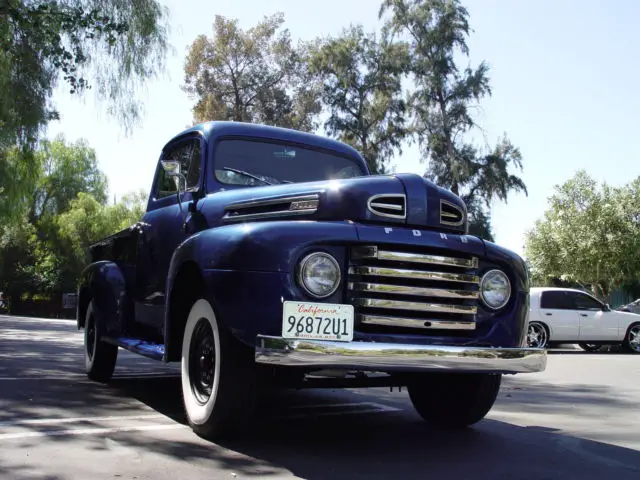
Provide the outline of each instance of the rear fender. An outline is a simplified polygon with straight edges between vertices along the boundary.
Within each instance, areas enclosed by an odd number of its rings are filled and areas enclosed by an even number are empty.
[[[93,300],[94,313],[97,319],[105,328],[106,335],[118,335],[123,331],[127,294],[127,288],[124,276],[118,265],[110,261],[100,261],[91,264],[82,272],[78,288],[77,321],[77,329],[83,328],[87,309],[91,300]]]

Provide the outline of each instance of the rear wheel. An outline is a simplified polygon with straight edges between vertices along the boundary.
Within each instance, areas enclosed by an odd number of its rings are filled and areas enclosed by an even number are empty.
[[[101,340],[102,336],[103,328],[101,323],[97,321],[94,309],[94,303],[92,299],[88,306],[86,314],[84,330],[84,347],[85,369],[89,378],[92,380],[100,382],[108,382],[111,378],[115,369],[118,352],[118,347]]]
[[[183,338],[181,360],[181,374],[183,401],[188,422],[194,432],[201,436],[212,440],[232,436],[240,432],[247,426],[255,402],[256,371],[251,349],[240,343],[219,324],[211,305],[207,300],[201,298],[194,302],[188,316]]]
[[[424,374],[407,386],[410,399],[418,414],[429,424],[440,427],[461,428],[474,424],[483,419],[493,406],[501,385],[501,374]]]

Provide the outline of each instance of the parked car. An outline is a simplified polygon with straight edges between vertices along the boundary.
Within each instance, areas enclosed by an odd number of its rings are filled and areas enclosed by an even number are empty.
[[[640,299],[638,299],[626,305],[622,305],[615,310],[633,313],[640,314]]]
[[[554,343],[576,343],[585,350],[590,351],[596,350],[604,345],[621,345],[633,353],[640,353],[640,315],[614,310],[586,292],[570,288],[536,287],[530,289],[530,310],[527,343],[530,347],[545,348]]]
[[[146,212],[140,222],[91,246],[92,262],[83,273],[78,288],[77,326],[85,331],[85,367],[90,378],[104,383],[112,377],[119,347],[165,362],[181,362],[182,392],[187,421],[197,434],[211,439],[238,433],[247,424],[261,388],[320,386],[342,387],[405,386],[417,411],[427,422],[450,427],[468,426],[482,419],[494,404],[503,375],[544,371],[547,351],[525,346],[528,291],[526,263],[517,254],[468,234],[467,209],[459,197],[416,174],[370,175],[364,157],[346,144],[320,136],[286,129],[234,122],[210,122],[185,130],[163,147],[151,186]]]

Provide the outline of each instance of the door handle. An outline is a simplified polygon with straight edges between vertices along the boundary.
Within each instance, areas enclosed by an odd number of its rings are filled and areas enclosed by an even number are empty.
[[[552,316],[552,313],[545,313],[546,316]]]
[[[581,313],[580,316],[585,317],[589,316],[588,315],[584,313]]]

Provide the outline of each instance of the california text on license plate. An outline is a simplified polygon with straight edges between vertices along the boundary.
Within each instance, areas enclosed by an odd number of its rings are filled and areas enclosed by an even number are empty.
[[[289,301],[283,303],[282,334],[283,338],[340,341],[348,342],[353,340],[354,320],[354,309],[352,305]]]

